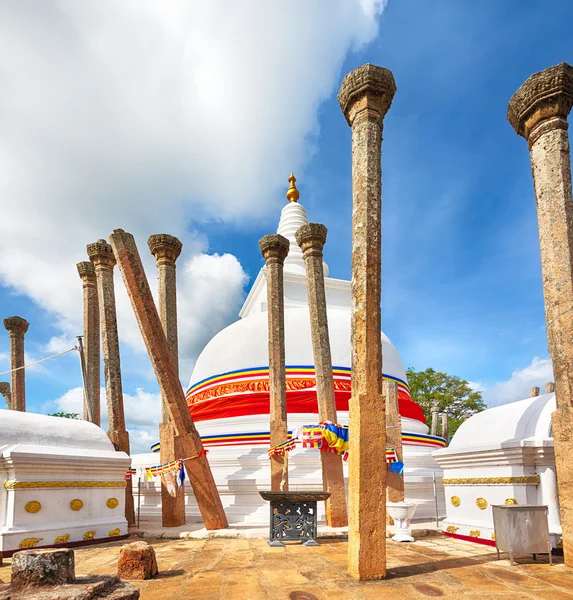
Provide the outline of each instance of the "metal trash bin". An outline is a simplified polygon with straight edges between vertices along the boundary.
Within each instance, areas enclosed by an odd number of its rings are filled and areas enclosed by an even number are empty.
[[[548,507],[539,505],[492,505],[496,548],[499,561],[501,551],[509,553],[511,566],[513,566],[513,554],[532,554],[535,561],[536,554],[549,553],[549,563],[552,564],[551,544],[548,525]]]

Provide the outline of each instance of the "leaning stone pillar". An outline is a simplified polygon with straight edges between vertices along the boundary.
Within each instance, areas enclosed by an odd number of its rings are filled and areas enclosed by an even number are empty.
[[[439,409],[438,405],[435,401],[431,407],[431,436],[437,436],[438,426],[439,413]]]
[[[286,403],[285,345],[283,264],[289,250],[289,241],[284,237],[278,234],[265,235],[259,242],[260,250],[266,262],[268,329],[270,405],[270,444],[272,448],[287,440],[288,435]],[[271,461],[271,491],[279,491],[285,466],[285,458],[281,456],[272,456]],[[283,492],[288,490],[288,471],[285,475]]]
[[[379,579],[386,576],[385,526],[386,476],[385,449],[385,408],[382,393],[381,298],[381,237],[382,233],[381,174],[381,148],[383,119],[391,104],[396,88],[392,72],[383,68],[367,64],[345,75],[338,97],[341,108],[352,131],[352,184],[353,204],[351,342],[352,346],[352,389],[349,408],[350,441],[349,462],[349,492],[348,499],[349,519],[348,572],[357,579]]]
[[[442,413],[442,419],[441,423],[442,427],[442,438],[446,441],[446,445],[448,445],[449,431],[449,417],[447,413]]]
[[[21,367],[25,366],[24,337],[30,324],[24,319],[18,316],[14,316],[4,319],[4,326],[9,331],[10,345],[10,362],[12,371],[11,376],[11,409],[26,412],[25,384],[25,369]]]
[[[225,528],[228,524],[217,488],[198,432],[193,423],[177,371],[153,298],[135,241],[131,234],[118,229],[110,237],[110,241],[152,365],[157,378],[162,397],[166,399],[170,420],[174,427],[178,438],[176,442],[182,450],[183,458],[187,459],[184,464],[199,508],[207,530]]]
[[[555,391],[555,386],[554,382],[547,382],[545,386],[545,394],[554,393]]]
[[[540,388],[537,386],[532,386],[530,389],[530,398],[538,397],[540,394]]]
[[[83,419],[88,420],[91,411],[91,422],[99,426],[101,422],[100,413],[100,327],[98,294],[95,268],[92,262],[79,262],[76,266],[83,285],[84,342],[86,373],[86,384],[87,394],[84,400]],[[85,403],[89,403],[89,410]]]
[[[176,237],[166,234],[156,234],[149,237],[148,242],[149,249],[157,261],[158,279],[159,316],[174,363],[177,374],[179,375],[178,358],[177,294],[176,285],[176,261],[181,252],[182,244]],[[185,490],[184,486],[177,488],[176,497],[171,496],[162,480],[161,490],[162,506],[162,526],[167,527],[175,527],[185,524]],[[166,399],[162,396],[162,421],[159,426],[160,448],[161,463],[171,462],[183,457],[180,448],[176,446],[176,436],[174,427],[170,422]]]
[[[94,265],[98,292],[98,299],[101,327],[101,334],[104,368],[108,422],[108,435],[117,451],[121,451],[130,454],[129,434],[125,427],[125,421],[117,324],[113,271],[116,262],[110,245],[102,239],[87,245],[87,254]],[[125,515],[129,525],[135,525],[135,517],[132,485],[129,480],[126,485],[125,506]]]
[[[328,231],[324,225],[311,223],[300,227],[295,234],[296,240],[302,251],[305,264],[313,351],[319,413],[320,419],[337,423],[337,415],[335,399],[331,352],[328,325],[327,308],[323,266],[323,249]],[[325,503],[327,525],[333,527],[343,527],[347,525],[346,496],[342,460],[343,456],[321,451],[322,472],[324,489],[332,494]]]
[[[398,391],[397,383],[394,381],[387,380],[383,382],[383,388],[385,400],[386,420],[386,432],[387,446],[394,449],[397,461],[404,463],[403,456],[401,417],[399,412]],[[404,481],[403,476],[396,472],[387,472],[387,500],[390,502],[400,502],[404,501]],[[393,520],[387,514],[387,523],[393,525]]]
[[[8,409],[11,409],[11,390],[10,383],[6,382],[0,382],[0,393],[4,398]]]
[[[567,117],[573,104],[573,67],[565,63],[560,64],[533,75],[520,87],[510,100],[507,116],[515,131],[528,141],[536,198],[548,345],[553,366],[557,410],[553,414],[554,444],[562,523],[565,564],[573,568],[573,464],[570,459],[573,454],[573,316],[573,204]]]

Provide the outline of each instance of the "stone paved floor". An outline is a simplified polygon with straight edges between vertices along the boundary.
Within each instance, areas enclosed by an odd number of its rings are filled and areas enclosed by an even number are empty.
[[[399,544],[388,541],[388,579],[378,582],[357,582],[349,578],[346,571],[346,542],[339,540],[323,541],[320,547],[310,548],[292,544],[284,548],[269,548],[263,539],[164,540],[152,542],[156,550],[160,574],[157,579],[144,582],[134,582],[141,590],[141,600],[184,600],[188,599],[223,600],[360,600],[388,598],[399,600],[422,600],[431,597],[458,598],[462,597],[483,600],[513,600],[522,599],[573,600],[573,571],[565,568],[560,557],[556,557],[556,565],[549,567],[544,556],[536,563],[529,556],[518,559],[519,565],[510,568],[508,560],[497,561],[495,552],[491,548],[445,538],[427,538],[411,544]],[[125,541],[76,549],[76,574],[111,574],[116,572],[119,549]],[[0,579],[9,580],[10,559],[5,559],[4,567],[0,568]]]

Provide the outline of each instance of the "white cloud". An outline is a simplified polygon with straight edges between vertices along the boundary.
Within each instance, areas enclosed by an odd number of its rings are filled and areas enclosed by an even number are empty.
[[[538,386],[543,394],[544,387],[547,382],[554,381],[551,360],[547,358],[534,357],[529,365],[523,368],[514,371],[509,379],[505,381],[499,382],[489,387],[482,387],[483,397],[486,402],[490,407],[525,399],[529,397],[530,389],[533,386]]]
[[[158,441],[158,425],[160,417],[160,395],[146,392],[138,387],[134,394],[124,393],[124,411],[126,422],[126,427],[130,433],[130,444],[132,453],[149,452],[151,444]],[[48,413],[59,412],[76,413],[82,416],[83,408],[83,390],[80,386],[69,390],[60,397],[45,404],[42,411]],[[101,422],[102,429],[107,430],[108,426],[107,411],[105,400],[105,388],[101,387],[100,392]]]
[[[207,242],[191,230],[206,219],[249,221],[268,215],[275,190],[284,186],[287,173],[303,164],[313,150],[311,135],[316,133],[318,104],[338,86],[340,68],[347,52],[370,40],[377,33],[377,18],[384,6],[383,0],[298,0],[286,3],[249,0],[238,2],[174,0],[102,0],[94,2],[71,0],[22,1],[0,3],[0,147],[2,215],[0,222],[0,283],[27,295],[51,313],[60,332],[47,345],[52,349],[63,347],[65,340],[82,332],[81,286],[74,263],[86,259],[84,246],[120,227],[135,234],[148,273],[154,266],[145,246],[148,235],[165,231],[178,236],[184,243],[185,260],[191,265],[196,255],[217,271],[215,310],[201,313],[182,308],[195,324],[181,327],[204,336],[229,313],[224,298],[236,299],[245,280],[229,255],[203,259],[200,254],[208,250]],[[133,349],[142,350],[142,342],[123,287],[116,278],[120,339]],[[182,360],[192,361],[193,346],[183,333]],[[204,307],[206,291],[199,303]]]

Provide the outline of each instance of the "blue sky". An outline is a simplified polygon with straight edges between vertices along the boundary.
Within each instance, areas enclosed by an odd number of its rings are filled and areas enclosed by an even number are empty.
[[[10,174],[0,186],[4,216],[0,221],[0,305],[4,316],[19,314],[32,323],[26,340],[30,361],[67,348],[81,329],[81,285],[73,265],[84,258],[82,247],[118,227],[135,232],[143,255],[147,235],[163,230],[182,237],[188,259],[178,273],[189,282],[180,296],[183,343],[182,380],[187,381],[195,355],[214,333],[233,320],[262,263],[256,240],[276,229],[290,170],[296,171],[301,198],[311,221],[324,223],[330,231],[325,251],[331,277],[350,278],[351,198],[350,132],[335,97],[344,74],[367,61],[392,69],[398,89],[383,129],[383,329],[399,350],[406,366],[437,369],[466,378],[482,389],[490,405],[526,397],[529,386],[551,380],[546,341],[534,196],[526,142],[515,134],[505,118],[509,98],[531,73],[563,61],[573,63],[573,4],[565,0],[548,7],[534,1],[389,0],[385,8],[381,2],[293,3],[287,12],[249,1],[234,16],[211,6],[163,20],[150,12],[153,2],[127,3],[110,26],[108,12],[87,1],[82,9],[63,1],[46,2],[43,12],[30,12],[31,3],[2,7],[0,77],[8,81],[9,96],[0,102],[0,123],[9,133],[0,154],[7,161]],[[79,379],[77,358],[74,353],[27,372],[28,409],[39,412],[77,406]],[[125,390],[135,405],[157,409],[156,386],[123,292],[117,290]],[[147,417],[133,422],[142,448],[152,434]],[[252,28],[252,36],[234,38],[233,16]],[[0,371],[7,369],[8,336],[0,336]],[[194,20],[209,24],[190,40]],[[191,68],[193,86],[179,82]],[[138,38],[130,25],[136,17],[140,23]],[[189,31],[178,27],[189,17]]]

